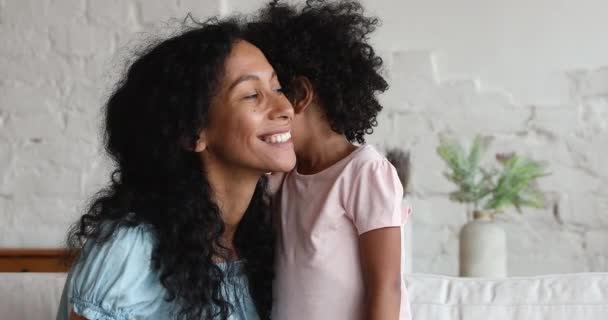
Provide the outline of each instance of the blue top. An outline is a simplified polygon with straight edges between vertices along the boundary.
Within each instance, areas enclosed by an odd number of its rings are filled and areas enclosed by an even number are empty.
[[[152,269],[151,255],[154,244],[153,236],[146,226],[122,227],[106,242],[100,245],[91,242],[85,245],[79,259],[68,275],[62,296],[56,320],[67,320],[72,309],[78,314],[90,320],[174,319],[175,303],[166,301],[166,289],[161,285],[158,272]],[[232,262],[219,265],[228,273],[225,288],[226,299],[234,306],[229,320],[260,320],[248,290],[247,280],[242,270],[241,262]]]

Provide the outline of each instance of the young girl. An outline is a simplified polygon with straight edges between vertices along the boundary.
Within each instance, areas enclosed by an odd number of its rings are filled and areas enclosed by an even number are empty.
[[[381,107],[375,95],[387,89],[387,84],[379,72],[382,61],[367,42],[368,36],[376,28],[377,20],[364,15],[361,6],[355,2],[339,2],[307,1],[302,10],[274,2],[261,12],[259,20],[249,26],[249,39],[264,52],[277,71],[295,111],[293,131],[293,139],[297,160],[296,169],[278,179],[280,186],[274,195],[279,231],[277,251],[273,320],[350,320],[363,319],[386,320],[411,319],[406,289],[402,284],[400,269],[400,227],[409,216],[409,208],[402,208],[403,189],[393,166],[373,147],[364,143],[365,134],[371,133]]]
[[[70,234],[71,248],[80,249],[79,257],[69,274],[57,319],[124,320],[128,319],[249,320],[269,319],[271,309],[273,241],[269,212],[264,201],[265,179],[261,179],[267,171],[290,171],[295,164],[295,155],[289,138],[293,109],[284,95],[273,69],[258,48],[243,40],[239,23],[232,21],[210,21],[151,46],[133,62],[107,103],[104,128],[106,148],[116,165],[110,184],[94,198],[90,207]]]

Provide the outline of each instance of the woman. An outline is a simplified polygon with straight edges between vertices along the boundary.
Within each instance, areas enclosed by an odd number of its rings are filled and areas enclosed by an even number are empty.
[[[71,231],[69,239],[72,248],[82,249],[68,279],[57,319],[131,319],[269,319],[272,299],[271,294],[273,241],[268,212],[264,202],[265,172],[291,170],[296,162],[290,135],[290,128],[293,115],[292,107],[283,95],[276,75],[262,53],[255,47],[242,39],[240,24],[234,21],[210,21],[150,47],[134,61],[108,101],[105,110],[105,147],[116,165],[110,185],[94,198],[90,207]]]

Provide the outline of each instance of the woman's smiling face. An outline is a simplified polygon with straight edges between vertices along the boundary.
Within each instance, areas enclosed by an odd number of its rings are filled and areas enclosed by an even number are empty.
[[[289,171],[295,166],[296,159],[291,138],[291,127],[293,116],[293,108],[283,93],[275,72],[260,50],[248,42],[240,40],[236,42],[226,60],[216,94],[212,99],[207,126],[201,131],[201,138],[197,144],[197,151],[206,153],[205,158],[209,161],[218,160],[226,166],[239,170],[251,170],[257,173]]]

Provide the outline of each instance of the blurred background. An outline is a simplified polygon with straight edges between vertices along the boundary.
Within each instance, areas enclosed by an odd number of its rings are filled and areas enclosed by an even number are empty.
[[[449,169],[436,152],[441,137],[449,136],[469,146],[477,134],[492,140],[482,162],[488,166],[497,166],[494,154],[513,152],[546,163],[549,175],[538,180],[537,186],[545,196],[545,208],[515,210],[509,207],[494,220],[506,234],[509,276],[608,270],[608,167],[604,160],[608,154],[608,44],[605,33],[608,29],[608,3],[604,0],[363,0],[368,12],[379,17],[383,23],[371,40],[384,59],[391,89],[381,97],[385,108],[378,119],[379,126],[368,140],[382,149],[398,148],[410,153],[412,163],[409,199],[414,209],[407,240],[413,251],[413,272],[458,275],[459,264],[459,231],[471,218],[471,207],[451,200],[448,194],[457,188],[443,174]],[[0,0],[0,248],[62,248],[68,226],[81,214],[88,198],[108,181],[110,166],[101,149],[99,135],[100,109],[133,50],[149,38],[173,32],[189,11],[196,17],[226,16],[235,12],[252,13],[266,2],[255,0]]]

